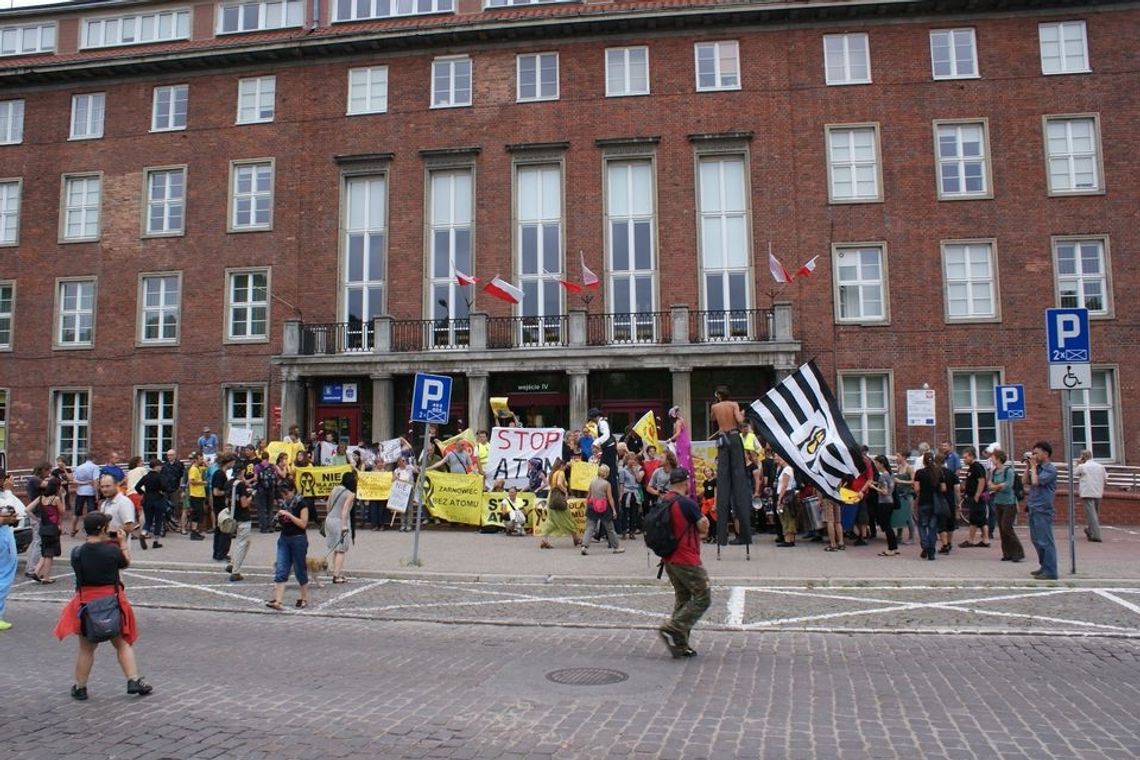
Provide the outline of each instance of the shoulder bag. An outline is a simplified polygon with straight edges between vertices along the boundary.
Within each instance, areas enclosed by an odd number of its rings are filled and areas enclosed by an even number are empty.
[[[92,643],[103,643],[122,634],[122,614],[120,604],[118,586],[113,594],[96,599],[90,602],[83,602],[83,579],[81,570],[82,564],[78,559],[78,554],[82,546],[72,549],[73,566],[79,570],[79,585],[77,591],[81,604],[78,614],[82,633],[85,639]]]

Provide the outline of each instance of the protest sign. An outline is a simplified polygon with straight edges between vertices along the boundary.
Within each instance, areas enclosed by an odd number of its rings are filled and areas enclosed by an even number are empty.
[[[575,461],[571,465],[570,478],[570,482],[569,486],[572,491],[588,491],[590,483],[597,476],[599,465],[595,463]]]
[[[319,444],[317,452],[317,463],[322,465],[327,464],[336,453],[337,445],[334,443],[323,441]]]
[[[406,481],[394,481],[391,485],[390,494],[388,500],[387,507],[389,511],[400,513],[405,513],[409,504],[411,495],[413,488],[413,484]]]
[[[457,474],[432,471],[427,473],[424,483],[424,495],[425,507],[432,516],[457,524],[480,525],[483,506],[483,478],[477,474]]]
[[[509,495],[505,492],[485,492],[483,496],[483,507],[481,521],[481,525],[505,525],[506,515],[501,511],[505,508],[504,501]],[[528,526],[534,526],[538,510],[536,509],[538,501],[534,493],[530,492],[517,492],[514,504],[526,514]]]
[[[577,531],[580,535],[584,533],[587,513],[586,500],[583,498],[571,498],[567,500],[568,505],[568,509],[575,519],[577,524]],[[541,503],[539,508],[536,512],[536,520],[533,521],[534,531],[535,535],[541,535],[548,512]]]
[[[295,461],[297,452],[304,450],[305,446],[301,442],[281,441],[274,441],[267,444],[266,451],[269,455],[271,462],[276,463],[277,457],[282,453],[288,454],[288,463],[291,465]]]
[[[716,464],[717,448],[715,441],[691,441],[691,454],[693,462],[693,475],[699,483],[704,480],[706,467],[715,475],[717,468]]]
[[[383,501],[389,499],[393,481],[393,473],[389,471],[375,471],[371,472],[362,472],[358,473],[356,498],[361,501]]]
[[[298,496],[305,497],[325,498],[332,492],[333,488],[340,484],[344,474],[352,470],[351,466],[346,465],[336,466],[313,466],[299,467],[295,469],[295,482]]]
[[[400,457],[402,446],[401,440],[397,438],[381,442],[379,452],[379,459],[388,464],[396,462]]]
[[[655,449],[660,447],[655,417],[652,411],[645,413],[633,426],[633,430],[642,440],[646,446],[653,446]]]
[[[506,487],[524,487],[528,485],[526,477],[528,460],[536,457],[542,460],[544,473],[548,473],[555,459],[561,457],[564,431],[560,428],[493,428],[490,435],[488,460],[484,465],[484,472],[488,486],[500,479],[504,480]]]
[[[227,443],[235,448],[239,448],[247,445],[251,445],[253,441],[253,432],[251,428],[229,427],[227,438]]]

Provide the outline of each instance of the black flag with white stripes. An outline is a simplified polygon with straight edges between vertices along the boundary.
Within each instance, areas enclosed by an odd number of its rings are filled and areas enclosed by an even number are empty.
[[[812,360],[800,367],[745,410],[758,435],[769,442],[788,464],[808,478],[823,494],[837,501],[843,501],[838,490],[846,479],[860,474],[861,452],[839,410],[835,397]]]

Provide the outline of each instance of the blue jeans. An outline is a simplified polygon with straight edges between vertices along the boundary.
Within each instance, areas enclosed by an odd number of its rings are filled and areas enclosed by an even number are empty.
[[[0,620],[4,620],[6,601],[16,575],[17,565],[17,550],[13,531],[11,527],[5,526],[0,529]]]
[[[300,586],[306,586],[309,581],[307,573],[306,559],[308,544],[307,535],[287,536],[283,534],[278,537],[274,579],[274,583],[283,583],[287,581],[291,569]]]
[[[933,505],[919,505],[919,518],[918,525],[921,545],[923,549],[933,552],[937,544],[940,521],[935,512]]]
[[[1034,509],[1029,512],[1028,521],[1031,541],[1037,552],[1042,574],[1046,576],[1058,577],[1057,561],[1057,555],[1053,531],[1054,513],[1052,509]]]

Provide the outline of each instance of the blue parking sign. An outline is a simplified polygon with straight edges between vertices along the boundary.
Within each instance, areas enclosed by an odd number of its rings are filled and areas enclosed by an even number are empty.
[[[452,379],[446,376],[417,373],[415,377],[410,422],[445,424],[449,421],[449,415]]]
[[[1047,343],[1048,359],[1049,364],[1081,364],[1090,362],[1090,343],[1088,310],[1083,308],[1052,308],[1046,310]]]
[[[1015,384],[1011,385],[995,385],[995,397],[996,419],[1000,421],[1019,420],[1025,419],[1025,397],[1023,385]]]

